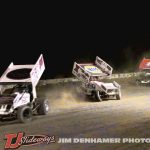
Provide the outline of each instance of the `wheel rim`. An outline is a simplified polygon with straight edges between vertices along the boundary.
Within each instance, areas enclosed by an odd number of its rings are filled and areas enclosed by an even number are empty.
[[[50,111],[49,110],[49,106],[47,102],[44,103],[46,112]]]
[[[25,109],[23,113],[24,120],[25,119],[27,120],[30,119],[32,115],[29,109]]]

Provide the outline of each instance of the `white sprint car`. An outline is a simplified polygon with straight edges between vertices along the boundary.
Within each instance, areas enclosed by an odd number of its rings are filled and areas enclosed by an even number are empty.
[[[82,82],[82,89],[86,95],[96,98],[98,101],[102,101],[103,99],[110,98],[115,98],[118,100],[122,99],[121,98],[121,87],[117,82],[109,83],[102,82],[101,80],[107,78],[105,77],[111,76],[113,68],[100,58],[97,55],[95,62],[96,63],[83,64],[74,62],[74,64],[72,72],[78,79],[78,80]]]
[[[2,119],[7,118],[14,117],[20,120],[20,122],[26,123],[32,120],[32,116],[34,112],[35,112],[40,115],[45,115],[47,114],[49,109],[48,100],[44,98],[38,98],[37,95],[36,90],[36,86],[38,83],[45,69],[44,58],[43,60],[43,55],[41,54],[35,65],[15,65],[12,63],[10,64],[0,79],[0,118]]]

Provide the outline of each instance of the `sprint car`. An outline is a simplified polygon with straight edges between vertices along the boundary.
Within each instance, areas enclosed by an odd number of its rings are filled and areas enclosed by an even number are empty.
[[[43,60],[43,55],[41,54],[35,65],[15,65],[11,63],[3,74],[0,79],[0,117],[3,121],[4,118],[8,118],[12,117],[18,119],[20,122],[25,123],[31,121],[33,117],[33,114],[45,115],[48,113],[49,107],[48,100],[45,98],[38,98],[37,95],[36,91],[36,87],[45,69],[44,58]]]
[[[75,77],[77,77],[78,80],[81,81],[82,84],[81,88],[84,93],[88,96],[95,98],[99,101],[102,101],[103,99],[114,98],[118,100],[122,99],[121,98],[121,87],[117,82],[113,81],[113,83],[108,83],[102,82],[102,79],[104,79],[110,76],[111,76],[113,68],[100,58],[97,56],[94,63],[83,64],[75,62],[74,63],[72,72]]]
[[[150,59],[143,58],[141,62],[140,63],[139,67],[139,71],[138,75],[136,79],[136,85],[149,85],[150,83]]]

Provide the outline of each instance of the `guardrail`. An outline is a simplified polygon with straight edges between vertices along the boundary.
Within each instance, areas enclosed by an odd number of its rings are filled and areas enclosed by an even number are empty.
[[[72,82],[76,82],[79,80],[76,78],[63,78],[59,79],[54,79],[40,80],[39,85],[53,84],[62,83]],[[113,73],[111,77],[107,77],[107,79],[114,79],[117,78],[115,79],[120,78],[128,78],[137,76],[139,73],[140,72],[133,72],[131,73],[126,73],[114,74]]]

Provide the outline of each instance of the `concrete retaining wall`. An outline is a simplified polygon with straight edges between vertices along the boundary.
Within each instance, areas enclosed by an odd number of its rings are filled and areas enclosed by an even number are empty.
[[[79,80],[75,78],[63,78],[61,79],[54,79],[40,80],[39,86],[40,85],[53,84],[61,83],[72,82],[76,82]],[[111,77],[108,77],[108,79],[123,78],[128,78],[137,76],[139,73],[137,72],[134,72],[130,73],[126,73],[114,74],[113,73]]]

